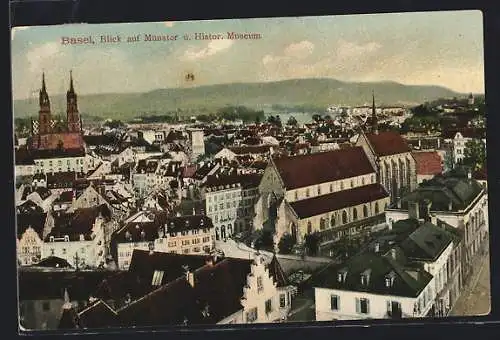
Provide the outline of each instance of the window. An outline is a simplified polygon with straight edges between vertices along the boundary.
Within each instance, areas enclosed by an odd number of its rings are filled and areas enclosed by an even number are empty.
[[[330,184],[330,193],[334,192],[333,191],[333,184]]]
[[[264,287],[263,286],[263,279],[260,275],[258,278],[257,276],[257,288],[259,293],[263,291]]]
[[[152,280],[152,286],[160,286],[163,278],[164,272],[162,271],[158,271],[158,270],[154,272]]]
[[[280,308],[282,308],[286,307],[286,295],[284,294],[280,294]]]
[[[387,301],[387,312],[389,316],[397,318],[402,316],[401,304],[397,301]]]
[[[273,300],[269,299],[265,302],[265,310],[266,314],[268,314],[272,312],[273,311],[272,308],[272,301]]]
[[[295,200],[298,200],[298,190],[296,190],[294,194],[295,196]]]
[[[307,234],[311,234],[312,232],[312,225],[310,221],[309,221],[307,225]]]
[[[310,197],[310,190],[308,189],[306,189],[306,197]]]
[[[257,308],[258,307],[255,307],[246,312],[246,318],[248,323],[250,323],[256,321],[258,317]]]
[[[339,310],[339,296],[335,295],[331,295],[331,310]]]
[[[43,311],[49,311],[50,309],[50,302],[45,301],[44,303],[43,301],[42,309],[43,307]]]
[[[318,195],[321,195],[321,188],[322,187],[318,186],[317,191]]]
[[[65,255],[66,254],[66,250],[64,247],[62,250],[62,254]]]
[[[375,214],[378,214],[379,212],[379,206],[377,201],[375,204]]]
[[[348,218],[347,213],[348,212],[344,211],[342,213],[342,222],[343,224],[347,224],[348,222]]]
[[[357,220],[357,216],[358,218],[357,213],[357,208],[354,208],[353,211],[353,219],[354,221]]]
[[[363,217],[365,218],[369,216],[368,212],[368,208],[367,205],[364,205],[363,208]]]
[[[326,227],[326,220],[323,218],[321,218],[320,221],[320,230],[324,230]]]
[[[362,314],[369,314],[369,300],[365,298],[356,298],[356,312]]]

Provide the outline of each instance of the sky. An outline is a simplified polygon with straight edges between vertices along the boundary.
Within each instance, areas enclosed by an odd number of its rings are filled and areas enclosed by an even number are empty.
[[[161,88],[183,87],[238,82],[257,82],[304,78],[332,78],[344,81],[368,82],[377,81],[392,81],[412,85],[439,85],[463,93],[484,93],[483,21],[481,11],[455,11],[451,12],[432,12],[277,18],[110,24],[76,24],[45,26],[16,27],[11,30],[12,80],[14,99],[34,98],[41,85],[41,76],[44,71],[49,95],[64,93],[69,85],[69,72],[72,70],[76,91],[80,94],[143,92]],[[261,39],[184,40],[184,34],[204,33],[221,34],[226,37],[228,32],[261,34]],[[95,44],[74,45],[61,43],[63,37],[84,37],[91,36]],[[144,34],[163,35],[179,35],[176,41],[144,41]],[[120,36],[121,43],[100,43],[100,35]],[[186,73],[195,75],[195,82],[186,82]],[[127,42],[127,38],[140,35],[140,42]]]

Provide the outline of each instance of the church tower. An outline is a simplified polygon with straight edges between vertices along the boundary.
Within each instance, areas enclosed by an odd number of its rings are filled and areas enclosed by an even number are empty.
[[[372,89],[372,133],[374,134],[378,134],[379,130],[378,129],[378,120],[376,114],[376,110],[375,101],[374,92]]]
[[[72,72],[70,70],[70,87],[67,93],[67,118],[68,132],[72,133],[77,132],[81,132],[80,120],[77,103],[77,96],[74,90],[73,80],[72,76]]]
[[[51,133],[51,121],[52,121],[49,97],[46,90],[45,77],[43,72],[42,75],[42,87],[39,93],[39,104],[40,108],[39,113],[39,122],[38,131],[39,135]]]

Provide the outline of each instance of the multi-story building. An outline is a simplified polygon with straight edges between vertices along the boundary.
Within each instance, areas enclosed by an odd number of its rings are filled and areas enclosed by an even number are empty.
[[[334,151],[298,156],[277,158],[272,160],[266,169],[259,187],[260,198],[256,204],[256,214],[254,225],[256,229],[267,228],[275,232],[275,243],[285,234],[291,234],[298,243],[304,242],[305,235],[318,232],[324,243],[338,238],[345,234],[357,233],[366,227],[372,226],[383,220],[383,212],[389,201],[388,195],[384,188],[376,182],[375,171],[362,147],[350,147]]]
[[[196,215],[169,217],[169,212],[148,212],[142,211],[134,215],[124,221],[125,225],[113,235],[113,247],[116,247],[116,255],[118,267],[125,270],[130,266],[133,250],[154,250],[160,252],[182,254],[208,254],[213,250],[215,236],[212,221],[207,217],[203,215]]]
[[[465,157],[465,150],[469,141],[475,140],[479,140],[483,142],[486,148],[486,142],[485,129],[462,129],[458,131],[446,131],[444,134],[445,141],[451,142],[452,146],[453,160],[454,164],[458,164],[462,163]]]
[[[205,213],[213,222],[215,229],[215,236],[216,240],[225,240],[231,237],[234,233],[247,232],[251,229],[255,213],[254,208],[259,196],[258,187],[262,176],[255,174],[245,174],[223,175],[222,174],[209,177],[202,187],[202,198],[205,203]]]
[[[315,294],[316,321],[364,319],[387,319],[414,318],[430,316],[446,316],[452,305],[458,299],[460,286],[460,272],[461,264],[459,256],[460,252],[460,236],[453,227],[442,223],[438,226],[428,222],[421,222],[415,219],[397,221],[388,231],[367,248],[344,263],[324,273],[316,283]]]
[[[386,210],[386,219],[389,224],[399,220],[409,218],[409,207],[414,206],[415,213],[422,217],[431,216],[445,222],[463,233],[464,261],[469,264],[464,269],[464,278],[470,272],[472,259],[478,254],[487,241],[488,229],[488,197],[486,188],[473,178],[470,172],[463,177],[457,170],[442,175],[436,176],[431,180],[421,183],[418,189],[408,194]]]
[[[24,266],[34,264],[38,262],[42,259],[42,252],[45,222],[48,214],[41,208],[31,201],[26,201],[25,203],[17,207],[16,221],[17,237],[17,257],[20,265]]]
[[[61,213],[49,214],[44,228],[50,229],[50,231],[45,237],[42,252],[42,258],[54,256],[64,259],[69,263],[76,268],[81,268],[90,267],[94,268],[103,267],[106,263],[105,259],[106,253],[104,234],[104,224],[110,219],[110,212],[105,205],[90,208],[78,209],[71,213]]]

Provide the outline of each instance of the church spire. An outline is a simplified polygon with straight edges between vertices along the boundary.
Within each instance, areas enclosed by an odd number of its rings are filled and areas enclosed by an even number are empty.
[[[41,92],[45,93],[46,92],[46,88],[45,77],[44,72],[42,72],[42,87]]]
[[[73,79],[72,76],[72,70],[70,70],[70,87],[69,91],[73,93],[74,93]]]
[[[375,98],[374,94],[374,90],[372,90],[372,133],[377,134],[378,134],[378,122],[376,114]]]

